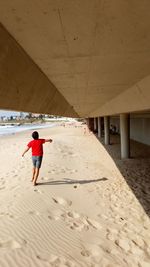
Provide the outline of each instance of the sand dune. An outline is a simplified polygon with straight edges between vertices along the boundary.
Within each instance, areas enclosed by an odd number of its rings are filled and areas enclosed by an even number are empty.
[[[30,151],[23,159],[21,155],[27,143],[30,139],[31,131],[17,134],[0,138],[0,156],[1,160],[0,175],[0,267],[25,267],[29,266],[38,267],[118,267],[146,267],[150,266],[150,221],[141,202],[137,197],[121,173],[116,164],[109,155],[93,134],[88,134],[84,135],[84,131],[83,127],[68,126],[64,127],[59,126],[51,129],[43,129],[39,131],[41,138],[47,138],[51,137],[54,140],[52,144],[45,144],[44,149],[44,157],[40,175],[38,182],[38,186],[34,187],[30,181],[32,167]],[[129,169],[125,163],[119,160],[118,161],[124,171],[124,176],[130,175]],[[138,168],[137,161],[132,159],[132,167],[138,176]],[[150,199],[149,180],[145,186],[147,188],[146,195],[147,199]],[[144,170],[149,168],[147,159],[145,159],[144,165]],[[145,171],[143,175],[147,175]]]

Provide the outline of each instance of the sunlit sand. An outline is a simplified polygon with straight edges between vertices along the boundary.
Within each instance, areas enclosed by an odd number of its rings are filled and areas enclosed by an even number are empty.
[[[149,175],[149,159],[133,159],[126,161],[119,160],[115,162],[95,136],[91,133],[84,131],[84,125],[59,126],[54,128],[38,130],[41,138],[53,138],[53,143],[44,146],[44,156],[37,187],[34,187],[31,182],[32,172],[31,152],[27,153],[23,159],[21,155],[26,145],[31,138],[31,131],[0,138],[0,156],[1,160],[0,177],[0,266],[23,267],[31,266],[40,267],[46,267],[50,266],[57,267],[127,267],[150,267],[150,227],[149,212],[147,203],[150,199],[150,190],[148,178],[143,178]],[[140,178],[145,192],[141,196]],[[141,170],[139,179],[139,164],[141,164]],[[110,153],[113,149],[113,145],[109,147]],[[135,185],[135,189],[129,182]],[[130,161],[131,162],[132,160],[132,173]],[[133,183],[133,176],[136,182]]]

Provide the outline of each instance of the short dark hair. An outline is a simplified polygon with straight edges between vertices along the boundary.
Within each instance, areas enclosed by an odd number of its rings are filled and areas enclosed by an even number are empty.
[[[32,134],[33,139],[37,140],[39,137],[39,135],[37,131],[34,131]]]

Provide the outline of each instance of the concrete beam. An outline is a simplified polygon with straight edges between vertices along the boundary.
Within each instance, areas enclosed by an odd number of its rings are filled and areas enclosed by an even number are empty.
[[[140,81],[133,86],[123,92],[97,109],[90,114],[91,117],[100,115],[102,116],[116,114],[127,113],[145,111],[150,109],[150,82],[150,75]]]
[[[0,109],[4,109],[20,111],[24,111],[38,113],[59,115],[66,116],[78,117],[72,106],[68,103],[64,97],[39,68],[25,52],[12,37],[0,23]]]

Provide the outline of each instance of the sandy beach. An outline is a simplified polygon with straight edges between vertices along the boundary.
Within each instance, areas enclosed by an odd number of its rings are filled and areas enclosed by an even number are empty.
[[[21,155],[31,137],[32,130],[0,138],[0,156],[1,160],[0,169],[0,267],[79,267],[150,267],[150,156],[150,152],[147,146],[132,142],[132,158],[128,160],[120,160],[118,140],[115,136],[112,145],[106,148],[101,144],[94,134],[84,133],[84,125],[77,124],[79,126],[70,125],[38,130],[41,138],[53,138],[53,144],[44,144],[44,156],[38,184],[35,188],[30,181],[32,168],[31,152],[28,152],[22,159]]]

